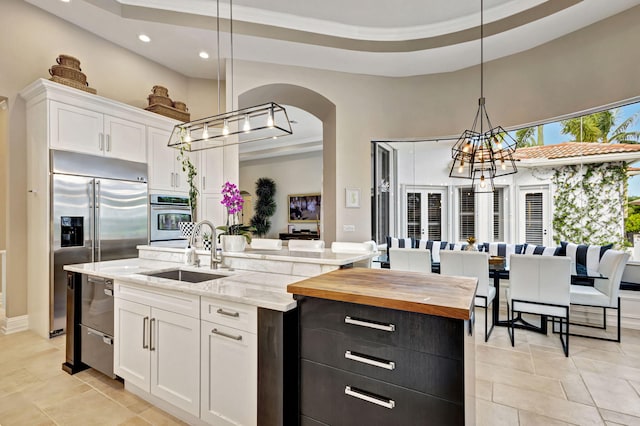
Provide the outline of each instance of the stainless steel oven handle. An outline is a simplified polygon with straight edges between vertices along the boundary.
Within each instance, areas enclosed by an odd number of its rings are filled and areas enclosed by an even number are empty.
[[[389,324],[387,325],[370,322],[351,318],[350,316],[345,316],[345,323],[364,327],[376,329],[391,332],[395,332],[395,324]]]
[[[393,409],[395,406],[395,401],[391,399],[381,398],[375,397],[358,392],[354,390],[349,386],[345,386],[345,394],[368,402],[390,409]]]
[[[345,358],[358,362],[382,368],[389,370],[395,370],[395,362],[391,361],[384,362],[375,360],[361,355],[354,355],[351,351],[347,350],[345,353]]]
[[[166,207],[157,207],[156,205],[152,205],[152,210],[155,211],[167,211],[176,210],[185,211],[189,212],[190,210],[189,208],[184,206]]]

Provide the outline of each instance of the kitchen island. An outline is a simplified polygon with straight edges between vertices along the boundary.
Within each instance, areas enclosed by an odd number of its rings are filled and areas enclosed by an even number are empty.
[[[300,331],[300,422],[304,425],[327,424],[338,425],[361,424],[417,424],[452,425],[475,424],[475,355],[473,331],[474,317],[474,299],[478,279],[386,270],[344,269],[290,284],[287,289],[297,299]]]
[[[296,302],[286,290],[287,285],[323,271],[339,269],[369,256],[361,254],[334,254],[328,250],[318,253],[279,251],[247,251],[243,253],[223,253],[226,265],[232,259],[242,260],[235,268],[208,269],[209,251],[197,251],[202,267],[181,265],[184,250],[139,246],[139,258],[64,266],[69,273],[113,280],[114,311],[113,360],[114,374],[124,379],[126,389],[191,424],[217,424],[222,421],[241,424],[289,424],[296,419],[298,411],[296,358],[298,347]],[[178,279],[181,273],[188,273],[190,278]],[[103,300],[96,300],[94,308],[102,304]],[[78,369],[68,368],[71,373]]]

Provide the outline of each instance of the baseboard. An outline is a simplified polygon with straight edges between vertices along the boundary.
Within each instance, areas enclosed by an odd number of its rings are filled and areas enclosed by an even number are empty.
[[[0,334],[11,334],[29,330],[28,329],[29,327],[28,319],[28,315],[22,315],[22,316],[3,318],[0,327]]]

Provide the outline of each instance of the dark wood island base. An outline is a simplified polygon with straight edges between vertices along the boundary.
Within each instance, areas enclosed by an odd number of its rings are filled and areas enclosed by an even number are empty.
[[[290,285],[288,289],[298,301],[300,358],[300,425],[328,424],[335,425],[466,425],[475,425],[475,345],[473,333],[473,303],[477,279],[380,270],[354,268],[336,271]]]

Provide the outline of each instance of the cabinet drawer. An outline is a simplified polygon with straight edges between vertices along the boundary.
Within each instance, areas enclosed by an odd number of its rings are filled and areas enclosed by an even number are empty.
[[[241,330],[256,334],[257,332],[257,307],[249,305],[211,298],[201,297],[201,319],[205,321],[209,321],[235,328]]]
[[[308,297],[298,300],[301,316],[301,326],[310,329],[323,329],[332,330],[343,334],[347,337],[370,341],[386,345],[395,346],[454,359],[461,360],[463,353],[464,322],[448,318],[356,304]]]
[[[464,397],[464,371],[463,362],[426,353],[381,344],[363,340],[352,339],[341,333],[317,329],[308,329],[303,327],[301,331],[301,357],[344,370],[405,387],[462,404]]]
[[[200,296],[180,292],[161,289],[147,290],[131,284],[116,281],[115,286],[115,297],[139,303],[195,318],[199,318],[200,311],[199,306]]]
[[[406,425],[413,424],[464,425],[464,406],[394,385],[306,360],[301,360],[301,414],[334,426],[343,425]]]

